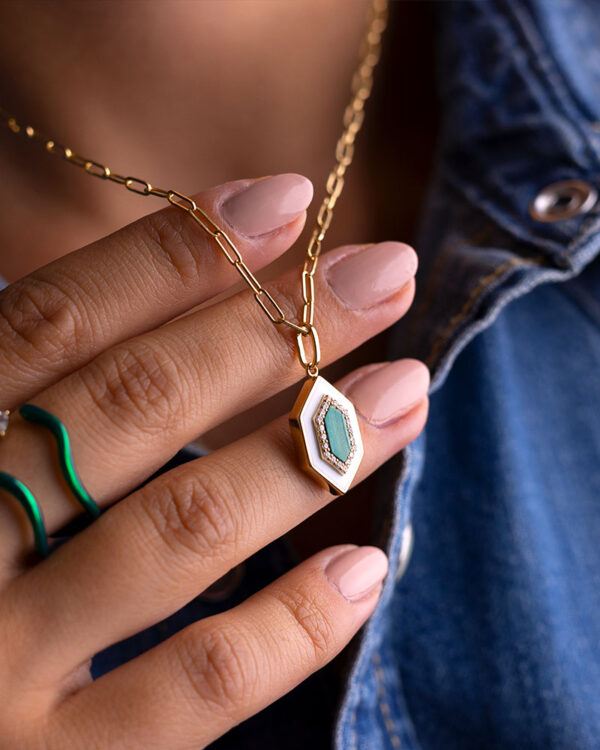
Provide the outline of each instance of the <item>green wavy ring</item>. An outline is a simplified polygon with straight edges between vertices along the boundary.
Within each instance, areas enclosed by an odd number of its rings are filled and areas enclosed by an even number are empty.
[[[26,420],[41,426],[49,430],[56,440],[60,467],[65,480],[76,499],[92,518],[97,518],[100,514],[100,509],[84,487],[78,476],[73,462],[68,432],[63,423],[56,416],[33,404],[24,404],[19,409],[20,415]]]
[[[40,508],[34,496],[31,492],[24,484],[14,477],[9,474],[0,471],[0,488],[6,491],[14,497],[21,505],[25,511],[33,529],[35,544],[37,550],[40,555],[44,557],[48,556],[48,543],[42,513]]]

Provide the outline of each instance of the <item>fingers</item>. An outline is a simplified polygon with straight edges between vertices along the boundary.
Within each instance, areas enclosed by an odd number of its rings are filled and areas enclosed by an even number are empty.
[[[171,750],[204,747],[235,725],[264,708],[325,664],[341,650],[371,613],[377,601],[381,582],[387,572],[387,558],[378,548],[341,545],[319,553],[230,611],[198,622],[141,656],[101,678],[65,702],[57,711],[49,732],[64,733],[73,749],[89,747],[89,737],[94,735],[96,748],[125,747],[129,750],[167,747]]]
[[[106,352],[89,365],[34,399],[36,403],[62,418],[71,435],[76,464],[90,494],[103,506],[134,488],[173,455],[177,449],[215,425],[278,392],[302,377],[292,332],[276,328],[261,313],[251,293],[243,292]],[[388,242],[368,247],[343,247],[324,255],[317,271],[319,323],[324,365],[349,352],[403,315],[412,302],[417,261],[415,251],[401,243]],[[73,511],[53,477],[52,464],[47,471],[49,478],[39,487],[50,533],[68,521]],[[298,300],[299,269],[292,269],[269,285],[284,299]],[[32,449],[31,431],[23,433],[23,449]],[[41,479],[40,473],[31,479],[34,493]],[[34,455],[45,455],[43,445]]]
[[[68,373],[78,368],[108,346],[155,327],[212,297],[239,279],[236,269],[227,260],[214,240],[180,209],[169,206],[42,268],[0,292],[0,388],[3,409],[16,406]],[[312,185],[308,179],[296,174],[286,174],[258,180],[237,180],[212,188],[194,196],[196,203],[228,233],[252,271],[264,266],[292,245],[302,230],[306,216],[305,211],[312,198]]]
[[[24,612],[21,628],[31,628],[30,623],[47,623],[44,642],[38,646],[37,679],[52,682],[96,652],[160,620],[174,612],[242,560],[298,524],[332,500],[332,496],[299,467],[286,414],[252,434],[210,454],[164,474],[109,511],[21,578],[6,606],[6,612]],[[358,369],[335,385],[355,403],[365,452],[354,482],[359,482],[418,435],[427,416],[428,369],[417,360],[401,360],[391,363],[379,363]]]

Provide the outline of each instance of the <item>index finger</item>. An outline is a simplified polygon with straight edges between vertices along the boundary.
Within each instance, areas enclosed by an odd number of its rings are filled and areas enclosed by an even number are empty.
[[[173,205],[145,217],[108,236],[57,260],[12,284],[0,293],[0,392],[3,398],[2,409],[13,408],[87,362],[109,346],[156,327],[218,294],[238,279],[235,265],[226,259],[217,243],[183,211]],[[192,196],[197,205],[226,231],[250,269],[255,270],[266,265],[292,245],[302,230],[313,192],[312,183],[300,174],[287,173],[263,178],[232,181]]]

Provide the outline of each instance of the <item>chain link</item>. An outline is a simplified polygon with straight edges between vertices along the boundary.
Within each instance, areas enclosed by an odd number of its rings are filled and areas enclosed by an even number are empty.
[[[314,278],[323,241],[333,218],[333,210],[344,186],[345,174],[354,157],[355,139],[364,121],[364,106],[371,93],[373,82],[373,73],[381,55],[381,39],[387,25],[389,0],[372,0],[368,16],[367,28],[360,46],[358,66],[352,78],[351,100],[343,112],[343,131],[335,146],[335,162],[326,182],[326,194],[317,213],[316,224],[309,242],[301,276],[303,305],[300,325],[289,319],[267,289],[263,287],[246,265],[235,245],[226,232],[217,226],[203,210],[198,207],[193,199],[173,189],[167,190],[155,187],[145,180],[115,173],[106,165],[79,155],[70,148],[58,143],[29,125],[22,125],[0,106],[0,119],[11,131],[43,146],[47,152],[83,169],[87,174],[122,185],[129,191],[145,196],[151,195],[167,200],[174,206],[184,211],[212,238],[252,291],[256,300],[272,323],[289,327],[295,330],[298,356],[309,377],[316,378],[321,355],[318,335],[314,325],[315,297]],[[307,356],[304,344],[305,337],[311,338],[312,350],[311,356]]]

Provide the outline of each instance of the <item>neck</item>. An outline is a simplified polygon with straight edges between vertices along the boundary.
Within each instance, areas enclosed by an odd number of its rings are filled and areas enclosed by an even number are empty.
[[[303,0],[297,3],[268,0],[203,0],[199,2],[108,3],[103,0],[74,1],[68,0],[3,0],[0,30],[0,103],[22,119],[89,158],[106,163],[113,169],[189,193],[227,180],[290,171],[302,172],[315,183],[315,198],[303,238],[271,267],[273,273],[302,260],[333,157],[370,0]],[[327,247],[396,237],[411,241],[430,164],[437,112],[433,92],[432,4],[390,2],[391,19],[365,120],[327,239]],[[20,248],[0,255],[0,273],[11,281],[53,259],[105,235],[161,206],[156,199],[140,197],[88,175],[0,128],[0,238],[5,248]]]
[[[3,8],[5,18],[0,30],[0,88],[10,94],[3,106],[57,140],[88,157],[157,184],[190,192],[234,178],[298,170],[314,180],[319,200],[339,132],[369,2],[306,0],[302,3],[248,2],[244,0],[154,3],[44,2],[7,2]],[[44,226],[44,243],[37,237],[25,237],[28,252],[6,261],[1,271],[10,279],[161,206],[89,177],[5,132],[0,141],[0,168],[6,177],[4,190],[18,188],[24,215],[14,218],[22,228],[26,215],[53,216],[52,224]],[[359,186],[361,167],[357,160],[347,186],[348,194]],[[360,232],[360,221],[354,220],[355,229]]]

